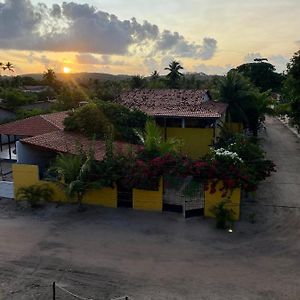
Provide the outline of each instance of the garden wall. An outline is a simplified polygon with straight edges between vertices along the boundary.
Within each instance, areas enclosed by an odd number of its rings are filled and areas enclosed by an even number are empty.
[[[163,207],[163,180],[161,177],[159,185],[159,189],[156,191],[137,189],[133,189],[133,208],[138,210],[157,211],[162,211]]]
[[[52,182],[40,180],[39,177],[39,169],[37,165],[14,164],[13,167],[14,194],[16,199],[17,190],[21,187],[29,186],[35,184],[46,184],[51,187],[54,193],[53,201],[58,202],[67,202],[68,200],[63,190],[56,184]],[[98,205],[109,207],[117,207],[117,191],[116,187],[114,188],[105,188],[98,190],[93,190],[88,192],[83,199],[83,204]]]
[[[205,193],[205,201],[204,216],[207,217],[215,217],[215,214],[213,212],[214,207],[215,207],[220,203],[224,201],[229,202],[226,204],[226,208],[231,209],[233,213],[233,219],[235,220],[239,220],[240,218],[240,207],[241,193],[241,189],[239,188],[235,188],[232,192],[228,192],[228,195],[225,197],[222,196],[223,191],[220,191],[220,189],[223,185],[222,181],[221,181],[217,183],[217,184],[215,193],[211,194],[209,188]]]

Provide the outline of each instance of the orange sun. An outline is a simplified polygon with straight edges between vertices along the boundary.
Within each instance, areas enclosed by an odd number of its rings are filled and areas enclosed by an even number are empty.
[[[64,68],[63,66],[63,71],[66,75],[67,74],[71,72],[71,69],[70,68],[65,66]]]

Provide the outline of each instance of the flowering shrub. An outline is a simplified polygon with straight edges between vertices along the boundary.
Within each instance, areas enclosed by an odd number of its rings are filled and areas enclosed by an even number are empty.
[[[195,181],[204,184],[205,189],[210,191],[210,193],[215,193],[217,184],[220,180],[224,183],[221,189],[224,198],[233,189],[239,187],[248,192],[256,191],[259,182],[270,176],[275,170],[274,164],[268,160],[262,159],[250,162],[246,162],[235,152],[224,149],[217,149],[203,160],[193,160],[185,156],[180,155],[168,154],[145,161],[137,158],[133,168],[132,183],[134,186],[146,189],[157,189],[160,176],[170,176],[181,177],[192,176]]]
[[[92,172],[89,177],[89,181],[95,181],[99,183],[103,186],[111,186],[115,183],[131,188],[136,188],[152,190],[157,190],[161,176],[170,177],[184,178],[188,176],[192,176],[193,180],[204,185],[205,189],[210,191],[210,193],[215,193],[217,184],[220,181],[224,182],[221,190],[224,197],[235,188],[239,187],[247,192],[256,191],[259,182],[271,175],[275,170],[274,164],[270,161],[265,159],[263,151],[257,145],[253,145],[247,140],[242,139],[231,143],[227,145],[227,150],[225,147],[214,150],[202,160],[193,160],[186,156],[173,152],[159,153],[155,156],[153,150],[149,156],[149,150],[142,148],[135,148],[126,153],[120,149],[119,151],[113,151],[113,146],[107,147],[107,153],[104,160],[93,165]],[[254,151],[258,147],[258,152]]]
[[[223,148],[218,148],[220,149],[212,150],[212,154],[213,156],[216,160],[227,161],[232,163],[236,165],[240,163],[243,163],[243,161],[236,152],[234,152],[227,150]]]
[[[244,160],[243,161],[247,162],[265,159],[265,153],[259,145],[256,139],[250,138],[243,135],[234,135],[228,140],[218,144],[215,147],[216,149],[221,148],[237,153],[240,158]]]

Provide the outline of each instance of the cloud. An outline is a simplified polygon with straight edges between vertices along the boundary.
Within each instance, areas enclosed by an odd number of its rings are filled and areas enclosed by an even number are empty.
[[[37,30],[37,28],[41,21],[42,17],[38,10],[33,6],[29,0],[7,0],[3,3],[0,3],[0,43],[2,48],[2,39],[9,42],[16,39],[21,38]]]
[[[146,67],[148,72],[151,73],[155,70],[158,70],[159,66],[158,62],[153,58],[145,58],[143,62]]]
[[[115,15],[99,10],[88,4],[80,4],[72,2],[65,2],[61,4],[54,4],[50,7],[45,4],[32,4],[31,0],[5,0],[0,5],[0,49],[6,49],[40,51],[72,52],[111,55],[129,55],[131,51],[139,51],[144,56],[143,49],[146,48],[148,52],[159,53],[163,55],[173,55],[183,57],[191,57],[204,60],[212,58],[217,48],[217,41],[212,38],[204,38],[202,44],[187,41],[185,37],[176,32],[167,30],[160,32],[158,26],[147,21],[139,22],[134,18],[127,20],[121,20]]]
[[[76,61],[78,64],[95,65],[123,65],[126,63],[123,61],[113,61],[109,55],[102,55],[101,58],[96,57],[96,56],[89,53],[84,53],[76,55]]]
[[[274,55],[269,58],[269,62],[275,66],[277,71],[277,72],[281,72],[286,71],[288,62],[289,62],[289,58],[286,57],[281,55]]]
[[[181,35],[177,32],[172,33],[172,32],[168,30],[164,30],[156,43],[155,50],[163,53],[167,53],[184,57],[188,57],[199,58],[205,60],[211,59],[214,55],[217,49],[217,41],[212,38],[204,38],[202,45],[189,42]]]
[[[286,57],[281,55],[274,55],[265,58],[268,58],[268,62],[275,66],[277,72],[281,72],[280,73],[286,70],[287,64],[289,62],[289,58]],[[247,63],[254,62],[254,59],[257,58],[263,58],[263,57],[260,52],[259,54],[258,52],[256,53],[251,53],[247,54],[244,58],[244,61]]]
[[[80,54],[76,55],[76,62],[80,64],[100,64],[100,60],[98,58],[91,54],[87,53],[82,53],[84,54]]]
[[[116,16],[96,9],[88,4],[64,3],[60,6],[56,4],[49,8],[44,4],[33,6],[29,0],[5,0],[0,7],[0,48],[5,49],[36,50],[67,51],[87,52],[107,54],[125,54],[131,44],[137,43],[143,40],[156,38],[159,31],[157,26],[145,21],[141,24],[136,21],[136,19],[122,21]],[[63,25],[63,30],[57,30],[57,25]]]
[[[55,18],[60,18],[61,16],[61,7],[57,4],[53,4],[52,8],[50,12],[51,16]]]
[[[234,66],[229,64],[225,66],[213,65],[200,64],[195,67],[194,71],[204,73],[208,75],[224,75],[230,70],[233,68],[233,67]]]
[[[45,68],[46,69],[50,68],[55,70],[56,71],[61,71],[63,65],[61,62],[54,60],[49,59],[46,55],[36,55],[36,53],[32,52],[30,52],[28,56],[24,56],[30,64],[38,63],[43,65]]]
[[[203,44],[202,44],[200,52],[199,51],[200,56],[203,60],[207,60],[212,58],[214,55],[217,49],[217,42],[215,39],[211,38],[204,38],[203,40]]]

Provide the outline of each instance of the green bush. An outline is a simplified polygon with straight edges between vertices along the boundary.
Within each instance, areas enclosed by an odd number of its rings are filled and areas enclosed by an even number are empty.
[[[103,112],[107,119],[114,125],[115,133],[115,138],[119,140],[123,140],[134,144],[140,142],[135,132],[136,129],[140,130],[144,130],[147,119],[147,115],[141,111],[136,109],[131,110],[124,106],[114,103],[101,101],[98,104],[100,108]]]
[[[64,121],[65,130],[70,131],[78,131],[91,138],[94,137],[103,139],[108,133],[110,125],[112,126],[102,111],[95,103],[91,103],[81,107],[70,113],[70,114]]]
[[[135,129],[144,129],[146,123],[147,117],[144,113],[138,110],[130,110],[126,107],[108,102],[101,102],[97,103],[91,103],[87,104],[77,109],[64,120],[65,130],[72,131],[77,131],[82,133],[89,137],[95,137],[101,139],[103,139],[113,131],[114,139],[121,140],[131,143],[138,143],[139,140],[135,133]]]
[[[256,138],[252,137],[246,137],[245,135],[237,134],[230,134],[227,132],[223,132],[218,142],[215,146],[216,149],[223,148],[233,152],[237,153],[240,158],[245,162],[250,162],[265,159],[265,153],[262,149],[258,143]]]
[[[31,185],[26,187],[22,187],[18,189],[17,194],[17,200],[21,200],[28,201],[31,207],[33,208],[37,208],[43,206],[44,203],[52,200],[53,195],[53,191],[47,184],[39,185],[35,184],[37,185]]]
[[[226,201],[222,201],[224,202],[221,202],[213,208],[213,213],[215,214],[216,220],[216,227],[219,229],[225,229],[229,227],[228,225],[233,221],[233,212],[232,210],[225,207],[226,203]]]
[[[37,100],[37,96],[35,94],[31,93],[25,93],[21,91],[18,89],[13,88],[9,88],[3,89],[5,88],[0,88],[0,97],[4,100],[3,102],[5,107],[12,110],[16,110],[18,107],[26,104],[35,102]]]

